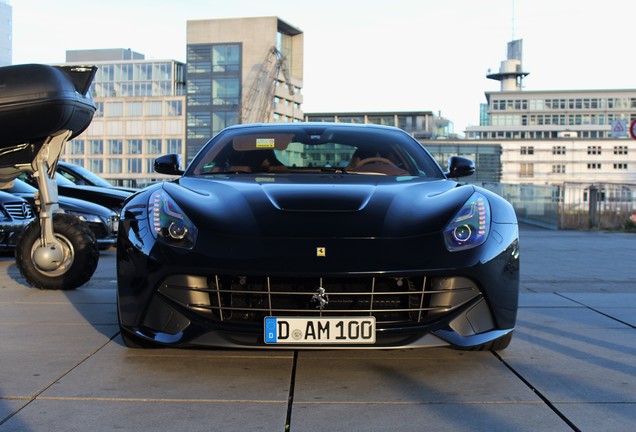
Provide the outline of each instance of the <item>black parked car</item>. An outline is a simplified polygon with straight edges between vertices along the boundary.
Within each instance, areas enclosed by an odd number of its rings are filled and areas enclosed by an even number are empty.
[[[132,194],[132,192],[111,188],[107,188],[85,185],[77,185],[59,173],[55,173],[55,178],[57,185],[59,195],[78,199],[91,202],[111,209],[119,214],[124,201]],[[21,173],[19,178],[33,187],[37,188],[37,182],[33,176],[27,173]]]
[[[114,211],[110,209],[91,202],[60,195],[58,198],[59,206],[66,213],[76,217],[85,222],[93,233],[100,249],[105,249],[116,244],[119,215]],[[14,185],[10,188],[5,188],[4,191],[25,199],[36,209],[34,194],[36,190],[34,187],[18,179],[14,179]]]
[[[117,186],[115,186],[103,178],[89,170],[83,167],[73,164],[67,162],[59,161],[57,165],[56,171],[64,177],[73,183],[80,186],[92,186],[124,191],[125,192],[134,193],[139,189]]]
[[[29,223],[33,220],[35,215],[30,204],[24,199],[4,191],[0,191],[0,251],[9,251],[15,249],[17,239]]]
[[[129,199],[123,209],[117,249],[118,309],[122,337],[127,346],[202,346],[293,349],[308,348],[394,348],[448,345],[460,349],[502,349],[508,346],[515,326],[519,285],[518,224],[512,205],[488,190],[450,180],[472,174],[475,168],[471,160],[453,156],[446,174],[418,141],[400,129],[367,125],[295,123],[287,124],[241,125],[225,129],[206,144],[183,173],[174,154],[156,159],[155,170],[163,174],[182,175],[179,179],[150,186]]]

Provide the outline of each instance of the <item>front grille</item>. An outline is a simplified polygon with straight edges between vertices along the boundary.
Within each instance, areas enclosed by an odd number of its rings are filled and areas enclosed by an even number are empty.
[[[91,222],[87,222],[87,225],[92,232],[96,239],[103,239],[109,237],[109,234],[104,224],[102,223]]]
[[[480,295],[478,287],[469,279],[460,277],[365,277],[327,278],[234,277],[217,275],[207,278],[188,276],[172,276],[160,287],[159,292],[180,305],[214,320],[232,322],[262,322],[264,317],[303,316],[343,317],[364,316],[374,316],[379,324],[410,323],[417,324],[431,322],[454,310]],[[319,305],[321,299],[326,302],[321,309]]]
[[[7,202],[3,205],[6,212],[15,220],[25,220],[30,219],[34,217],[33,212],[31,207],[28,203],[21,201],[15,202]]]

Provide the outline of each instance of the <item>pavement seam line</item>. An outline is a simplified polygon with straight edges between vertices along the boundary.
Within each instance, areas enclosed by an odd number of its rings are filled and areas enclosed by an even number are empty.
[[[53,386],[54,384],[62,379],[73,371],[89,359],[91,358],[113,340],[119,333],[117,333],[107,341],[91,353],[86,356],[79,362],[71,368],[56,378],[49,384],[32,396],[24,399],[28,401],[28,402],[14,412],[5,417],[6,418],[0,420],[0,427],[36,400],[42,394]]]
[[[258,400],[236,399],[187,399],[165,398],[121,397],[37,397],[38,401],[65,401],[74,402],[78,401],[93,402],[119,402],[128,403],[132,402],[143,403],[243,403],[266,404],[283,404],[287,403],[287,400]]]
[[[296,350],[294,351],[290,381],[289,394],[288,394],[286,418],[284,428],[284,432],[291,432],[291,421],[292,409],[294,401],[294,396],[296,373],[298,361],[298,351]]]
[[[555,294],[563,298],[574,302],[592,311],[602,315],[612,320],[627,326],[633,329],[636,329],[636,326],[605,313],[595,308],[585,304],[577,300],[568,297],[560,293],[555,292]]]
[[[534,386],[507,362],[495,351],[490,351],[494,356],[519,379],[534,393],[542,400],[545,405],[546,405],[562,420],[575,432],[582,432],[579,428],[560,411],[553,403]]]
[[[295,403],[299,405],[386,405],[390,406],[421,405],[447,405],[451,406],[458,405],[527,405],[544,405],[544,401],[538,401],[534,402],[528,401],[515,402],[497,401],[484,402],[472,401],[439,402],[427,401],[296,401]]]

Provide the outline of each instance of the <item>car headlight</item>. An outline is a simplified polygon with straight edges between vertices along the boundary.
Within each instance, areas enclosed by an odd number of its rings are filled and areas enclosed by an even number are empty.
[[[149,220],[153,235],[160,241],[171,246],[180,247],[190,249],[194,246],[197,237],[198,231],[195,226],[175,202],[162,188],[151,194],[149,201]]]
[[[488,237],[490,226],[490,208],[487,200],[482,194],[475,192],[466,202],[448,225],[444,228],[443,234],[447,249],[450,251],[457,251],[464,250],[476,247],[484,243]]]
[[[88,223],[92,223],[103,224],[104,222],[99,216],[92,214],[80,212],[65,210],[65,213],[74,216],[78,218],[82,221]]]

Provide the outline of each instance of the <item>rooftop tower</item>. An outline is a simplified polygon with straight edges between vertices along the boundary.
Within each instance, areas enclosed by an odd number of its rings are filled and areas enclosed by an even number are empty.
[[[488,73],[487,78],[499,81],[501,82],[501,91],[521,91],[523,87],[522,83],[524,78],[530,73],[528,72],[523,72],[522,65],[522,38],[508,43],[507,54],[507,60],[502,61],[499,72],[497,73]]]

